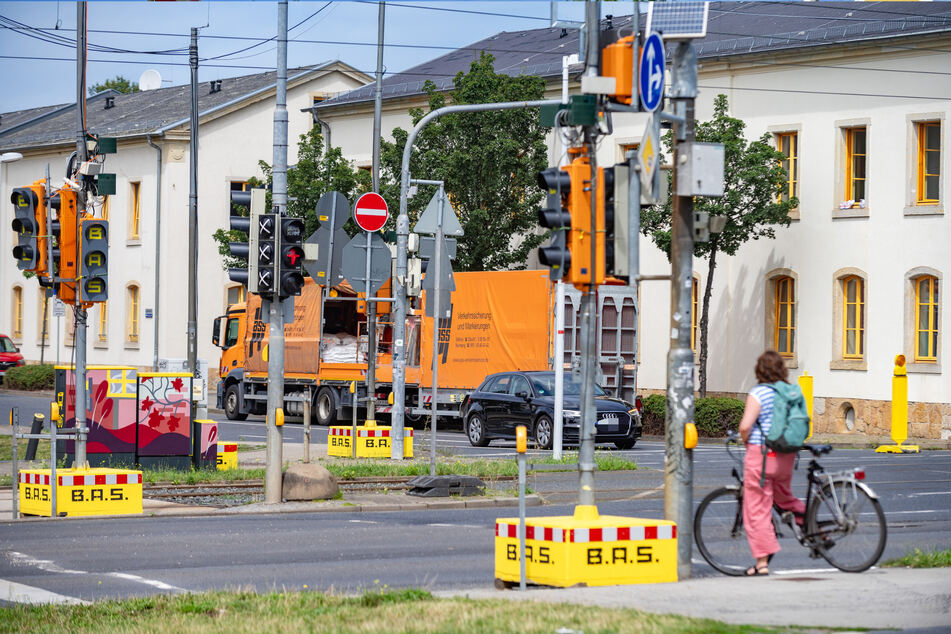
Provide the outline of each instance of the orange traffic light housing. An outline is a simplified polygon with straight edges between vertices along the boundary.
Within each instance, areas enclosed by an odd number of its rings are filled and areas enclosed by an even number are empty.
[[[76,298],[76,282],[78,255],[77,236],[78,193],[69,188],[61,188],[51,200],[51,204],[58,212],[51,228],[56,244],[50,259],[58,265],[55,276],[55,287],[57,297],[62,301],[68,304],[74,303]]]
[[[48,269],[47,256],[47,220],[45,197],[46,193],[45,180],[36,180],[30,187],[15,188],[10,196],[14,207],[14,216],[11,229],[17,234],[17,244],[12,251],[17,260],[19,269],[36,273],[39,278],[46,277]]]
[[[571,214],[571,223],[568,242],[568,248],[571,255],[571,266],[568,271],[567,280],[580,290],[584,290],[591,285],[599,285],[605,283],[605,222],[603,190],[604,186],[603,169],[598,167],[598,188],[596,204],[592,212],[591,168],[590,159],[586,155],[576,158],[570,165],[563,167],[570,175],[571,185],[567,203]],[[592,213],[595,220],[595,230],[592,236]],[[594,249],[592,254],[592,240],[594,244]]]
[[[632,94],[636,94],[632,87],[632,81],[634,58],[634,36],[632,35],[620,39],[602,49],[602,63],[601,70],[602,76],[615,78],[615,92],[607,96],[613,101],[629,105],[632,103]]]

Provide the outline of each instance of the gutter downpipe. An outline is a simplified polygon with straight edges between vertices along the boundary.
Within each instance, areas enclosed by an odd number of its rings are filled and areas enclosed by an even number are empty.
[[[314,123],[320,126],[322,130],[326,130],[326,133],[322,133],[325,143],[325,154],[328,153],[331,147],[331,129],[328,123],[320,119],[314,111],[311,111],[313,120]]]
[[[407,310],[406,285],[409,225],[408,198],[410,175],[410,159],[415,138],[428,123],[444,114],[467,112],[482,112],[536,107],[562,104],[559,99],[549,100],[453,105],[443,107],[428,113],[417,123],[409,134],[404,148],[401,167],[400,202],[399,214],[396,222],[397,240],[396,273],[393,286],[393,296],[395,300],[394,317],[394,340],[392,364],[393,369],[392,386],[394,400],[391,416],[391,459],[403,461],[403,442],[405,407],[405,343]]]
[[[153,371],[158,371],[159,357],[160,280],[161,226],[162,175],[163,160],[161,147],[153,143],[151,134],[147,134],[146,139],[149,146],[156,150],[156,199],[155,222],[155,259],[154,292],[153,359]]]

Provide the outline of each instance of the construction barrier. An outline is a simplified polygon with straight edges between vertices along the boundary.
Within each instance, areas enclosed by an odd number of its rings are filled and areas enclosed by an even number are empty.
[[[387,426],[364,425],[356,428],[356,458],[391,458],[391,447],[390,440],[391,428]],[[346,427],[330,427],[328,437],[328,456],[343,457],[354,457],[353,444],[353,426]],[[413,458],[413,429],[404,427],[403,450],[403,458]]]
[[[238,468],[237,453],[237,443],[221,443],[219,442],[217,446],[217,470],[232,470]]]
[[[142,471],[102,468],[87,469],[56,469],[56,502],[58,516],[84,516],[134,514],[141,514],[143,510],[142,493]],[[51,471],[47,469],[31,469],[19,471],[19,511],[24,515],[52,516],[52,498]]]
[[[527,581],[534,584],[561,587],[580,585],[596,586],[672,582],[677,582],[677,528],[673,521],[614,516],[600,516],[595,506],[577,506],[573,516],[526,518],[525,560]],[[495,563],[496,580],[504,584],[519,583],[520,565],[518,531],[519,518],[501,518],[496,520]]]

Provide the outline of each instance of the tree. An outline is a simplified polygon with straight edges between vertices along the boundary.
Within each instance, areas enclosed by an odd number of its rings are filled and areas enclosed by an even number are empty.
[[[298,163],[287,171],[288,202],[287,215],[305,219],[305,235],[310,235],[319,225],[316,215],[316,206],[319,199],[324,193],[336,190],[353,202],[359,194],[370,190],[370,173],[357,169],[348,161],[344,159],[340,148],[332,147],[326,151],[319,127],[315,126],[300,136],[298,144]],[[229,256],[229,243],[247,241],[247,236],[242,232],[221,228],[214,232],[213,237],[217,244],[224,269],[244,267],[244,263]],[[269,188],[272,182],[272,166],[262,159],[258,163],[263,175],[262,179],[251,177],[248,185],[253,188]],[[344,227],[351,236],[359,229],[351,218]],[[233,205],[231,214],[246,215],[249,210]],[[267,192],[266,209],[271,208],[271,191]]]
[[[504,111],[445,115],[425,127],[417,137],[411,157],[410,171],[414,178],[443,181],[449,197],[459,216],[465,235],[459,239],[456,266],[457,270],[493,270],[523,267],[527,257],[546,237],[532,230],[537,226],[537,209],[544,194],[535,181],[537,172],[545,168],[547,161],[545,131],[539,124],[537,109],[516,109]],[[532,76],[510,76],[494,72],[494,57],[483,52],[466,73],[458,72],[448,99],[455,105],[543,99],[545,84],[541,78]],[[408,133],[399,127],[392,131],[394,142],[384,142],[381,154],[381,193],[391,205],[398,204],[402,157]],[[420,187],[420,192],[410,201],[409,212],[412,227],[435,189]],[[423,87],[429,97],[429,112],[447,104],[447,96],[438,92],[430,80]],[[414,126],[424,115],[422,109],[411,109]]]
[[[695,211],[727,217],[723,233],[711,235],[709,242],[695,242],[694,257],[708,257],[708,271],[704,291],[700,322],[699,395],[704,398],[706,392],[709,309],[717,254],[722,252],[732,256],[746,241],[775,237],[775,227],[790,225],[789,211],[799,206],[796,197],[783,201],[781,195],[787,182],[787,174],[780,162],[786,157],[771,145],[768,133],[749,143],[744,136],[745,121],[728,116],[728,99],[721,93],[714,100],[714,115],[710,121],[697,124],[696,141],[722,143],[725,148],[725,185],[723,198],[697,197],[694,205]],[[664,206],[655,206],[642,211],[642,232],[670,257],[670,231],[671,205],[670,201]],[[666,143],[669,149],[669,134]]]
[[[132,93],[140,91],[138,85],[118,74],[116,77],[93,85],[88,88],[89,95],[94,95],[105,90],[112,89],[124,94]]]

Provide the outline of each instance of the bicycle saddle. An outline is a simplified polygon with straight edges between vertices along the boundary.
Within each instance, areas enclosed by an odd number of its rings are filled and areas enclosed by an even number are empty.
[[[802,446],[811,452],[815,456],[820,456],[831,452],[833,448],[832,445],[828,444],[814,445],[806,444]]]

